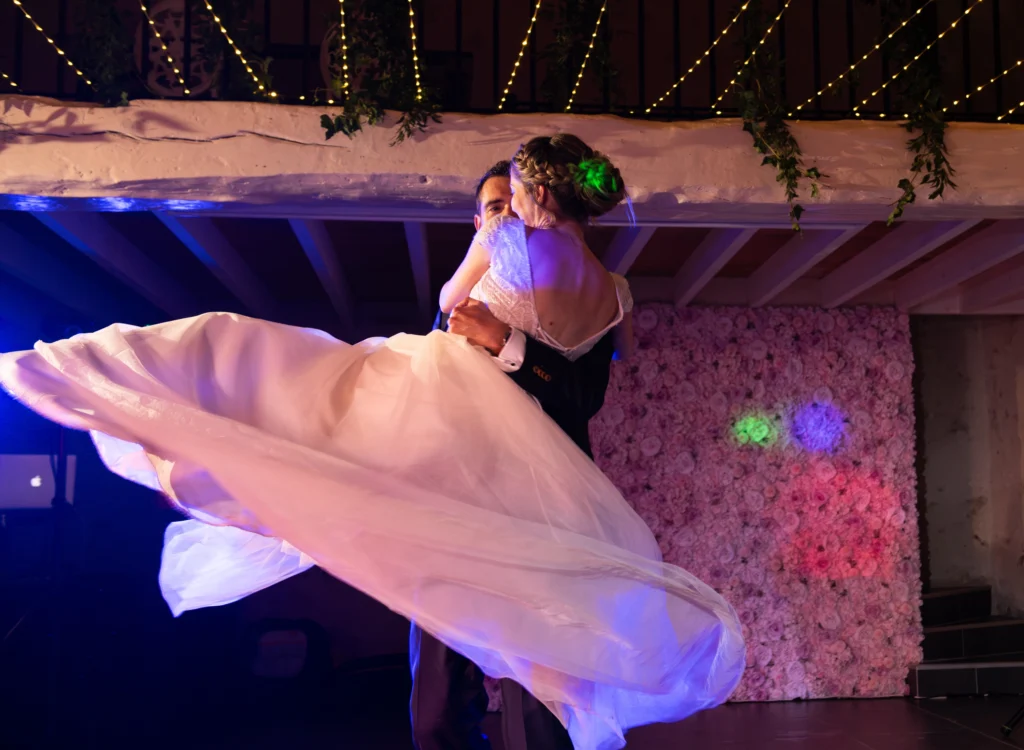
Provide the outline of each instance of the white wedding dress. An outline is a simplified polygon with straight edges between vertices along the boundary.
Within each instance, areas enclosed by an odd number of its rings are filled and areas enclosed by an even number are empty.
[[[227,314],[212,314],[143,328],[115,325],[91,334],[0,356],[0,385],[36,412],[71,428],[89,430],[107,467],[122,476],[165,493],[192,519],[168,527],[160,583],[173,612],[234,601],[316,564],[414,621],[496,678],[511,677],[548,705],[567,727],[577,750],[622,748],[625,729],[649,723],[674,721],[727,700],[745,666],[745,649],[736,613],[720,595],[684,570],[663,562],[653,535],[604,475],[488,356],[461,338],[437,331],[425,336],[401,335],[349,345],[325,334]],[[497,316],[554,345],[538,324],[522,222],[506,220],[490,224],[476,239],[492,247],[492,266],[474,292]],[[617,279],[621,308],[631,305],[625,280]],[[564,352],[579,357],[596,338]]]

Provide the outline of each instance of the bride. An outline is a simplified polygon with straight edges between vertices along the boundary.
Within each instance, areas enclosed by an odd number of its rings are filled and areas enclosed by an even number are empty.
[[[90,431],[106,466],[123,477],[164,492],[191,520],[170,525],[166,538],[160,584],[174,612],[233,601],[316,564],[413,621],[496,678],[510,677],[546,704],[567,728],[577,750],[621,749],[626,729],[648,723],[675,721],[728,699],[746,664],[741,628],[733,609],[716,592],[685,571],[664,562],[651,532],[597,467],[481,349],[442,331],[346,344],[320,332],[219,313],[142,328],[114,325],[95,333],[0,356],[0,384],[31,409],[68,427]],[[616,168],[573,136],[565,135],[527,142],[512,160],[513,207],[521,219],[497,217],[478,232],[463,263],[441,293],[445,311],[468,297],[483,300],[502,321],[577,359],[628,314],[632,304],[626,280],[603,271],[583,240],[582,223],[609,210],[626,195]],[[567,198],[576,210],[553,213]]]

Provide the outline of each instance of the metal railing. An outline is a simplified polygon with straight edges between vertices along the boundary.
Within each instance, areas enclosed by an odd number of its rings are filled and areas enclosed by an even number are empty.
[[[737,114],[730,95],[716,111],[711,105],[725,88],[744,49],[738,28],[723,45],[711,45],[738,8],[737,0],[611,0],[601,35],[619,75],[604,78],[592,64],[572,111],[640,116],[710,47],[701,69],[666,98],[650,116],[660,119],[693,119]],[[837,87],[841,96],[819,96],[816,92],[868,52],[885,33],[878,6],[862,0],[794,0],[767,43],[785,63],[781,86],[791,105],[811,100],[799,113],[804,120],[849,118],[856,103],[895,71],[887,43],[862,68],[858,85]],[[494,112],[518,51],[534,0],[415,0],[425,76],[440,93],[444,110]],[[953,120],[993,121],[1024,98],[1024,65],[991,82],[991,78],[1024,58],[1024,6],[1019,0],[985,0],[936,46],[946,103],[961,100],[946,113]],[[266,0],[248,22],[262,26],[262,43],[249,53],[274,60],[271,69],[280,101],[314,103],[314,92],[327,88],[320,66],[321,49],[337,0]],[[22,83],[24,93],[88,100],[96,95],[56,59],[55,51],[27,40],[37,32],[14,7],[0,9],[0,69]],[[544,81],[551,71],[544,51],[553,34],[554,18],[541,16],[505,111],[557,111],[563,108],[544,96]],[[70,21],[79,9],[75,0],[22,0],[37,17],[47,19],[58,44],[73,51],[76,43]],[[186,74],[193,69],[195,28],[203,6],[180,0],[181,31],[171,48]],[[150,30],[139,9],[134,19],[126,6],[123,16],[132,31],[140,78],[147,82],[153,69]],[[244,72],[234,61],[235,56],[225,44],[219,51],[218,79],[198,98],[223,97]],[[933,0],[926,4],[925,19],[936,34],[969,7],[969,0]],[[890,86],[861,110],[864,117],[900,116]],[[448,20],[423,24],[426,7]],[[301,16],[299,25],[290,19],[288,34],[280,29],[284,14]],[[226,2],[221,20],[231,29],[236,23]],[[782,0],[766,0],[766,11],[781,7]],[[50,84],[35,71],[53,69]],[[154,95],[151,89],[137,92],[142,97]],[[575,69],[559,72],[575,77]],[[548,0],[553,9],[561,0]]]

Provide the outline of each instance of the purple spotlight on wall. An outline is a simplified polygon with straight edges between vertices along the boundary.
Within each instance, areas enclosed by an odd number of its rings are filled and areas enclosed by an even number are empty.
[[[832,453],[838,448],[845,434],[847,421],[842,411],[831,404],[810,403],[799,409],[793,417],[792,433],[796,441],[809,451]]]

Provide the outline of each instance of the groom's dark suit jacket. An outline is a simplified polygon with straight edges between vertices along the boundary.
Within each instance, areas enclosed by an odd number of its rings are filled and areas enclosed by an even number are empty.
[[[592,457],[588,424],[602,407],[609,380],[610,366],[614,351],[613,337],[607,333],[590,352],[573,362],[558,352],[527,336],[523,367],[509,375],[519,386],[537,399],[544,410],[587,455]],[[435,322],[435,328],[446,329],[447,315],[439,314]]]

